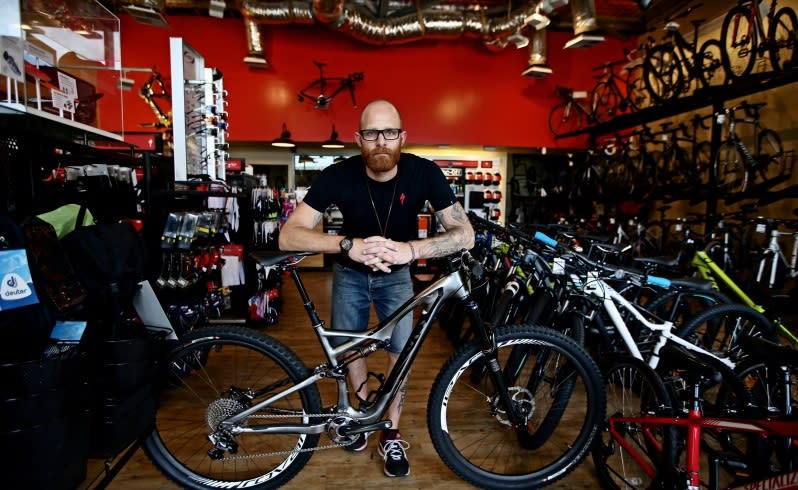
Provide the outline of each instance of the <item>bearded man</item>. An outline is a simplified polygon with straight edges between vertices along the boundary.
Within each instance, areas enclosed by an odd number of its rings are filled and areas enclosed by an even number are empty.
[[[445,256],[474,246],[474,231],[461,204],[457,201],[442,172],[432,161],[401,151],[407,137],[398,109],[387,100],[375,100],[366,105],[361,114],[358,131],[354,135],[361,154],[325,168],[280,231],[279,248],[285,251],[306,251],[336,254],[333,269],[331,328],[358,332],[367,330],[371,303],[380,321],[387,317],[414,295],[409,265],[415,260]],[[382,430],[377,450],[384,460],[385,476],[405,476],[410,473],[406,453],[409,445],[399,434],[400,417],[407,390],[406,377],[384,416],[392,422],[390,429]],[[365,359],[361,357],[348,366],[348,379],[351,389],[365,408],[369,404],[368,371]],[[412,315],[406,315],[395,328],[388,346],[388,373],[392,369],[411,332],[413,325]],[[417,217],[428,201],[445,231],[420,240],[417,236]],[[336,204],[343,216],[342,235],[329,235],[314,229],[330,204]],[[346,449],[360,452],[368,448],[368,433],[362,433]],[[339,345],[346,339],[338,338]]]

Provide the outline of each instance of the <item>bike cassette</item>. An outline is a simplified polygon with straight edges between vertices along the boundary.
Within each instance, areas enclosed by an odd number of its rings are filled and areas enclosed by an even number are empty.
[[[229,398],[220,398],[209,404],[206,410],[206,422],[208,426],[212,431],[216,431],[220,423],[230,417],[248,408],[244,404],[237,400]]]

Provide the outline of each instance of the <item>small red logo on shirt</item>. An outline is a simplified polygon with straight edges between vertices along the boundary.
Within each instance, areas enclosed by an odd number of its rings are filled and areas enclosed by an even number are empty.
[[[399,198],[401,206],[402,204],[403,206],[406,198],[406,195],[403,193],[401,193]]]

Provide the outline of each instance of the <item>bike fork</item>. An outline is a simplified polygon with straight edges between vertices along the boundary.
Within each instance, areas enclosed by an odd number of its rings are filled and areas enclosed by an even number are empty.
[[[465,307],[471,321],[471,325],[476,327],[476,341],[480,345],[484,358],[485,366],[494,385],[500,404],[504,406],[509,421],[513,427],[519,427],[526,422],[515,412],[513,402],[508,390],[503,371],[498,361],[495,334],[492,327],[485,324],[482,319],[480,311],[477,304],[473,299],[469,298],[465,303]]]

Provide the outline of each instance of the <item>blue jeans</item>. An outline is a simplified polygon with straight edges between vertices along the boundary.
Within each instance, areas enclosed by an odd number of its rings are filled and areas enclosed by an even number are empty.
[[[382,273],[366,273],[333,263],[332,303],[331,311],[332,315],[331,328],[357,332],[368,329],[370,305],[374,304],[377,316],[380,321],[387,317],[414,295],[409,267],[403,267],[388,274]],[[389,352],[397,354],[401,351],[410,335],[413,325],[412,313],[401,318],[394,330],[388,348]],[[346,338],[334,338],[333,343],[339,346]]]

